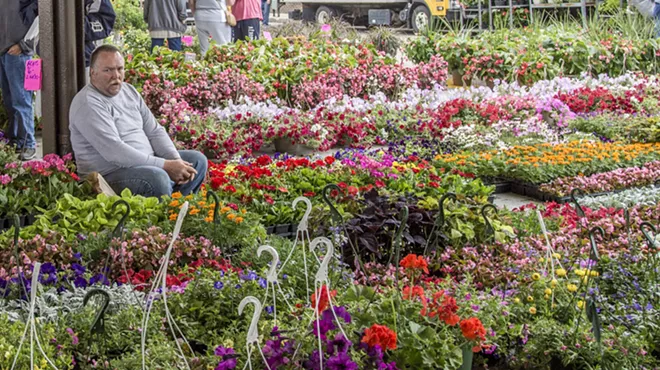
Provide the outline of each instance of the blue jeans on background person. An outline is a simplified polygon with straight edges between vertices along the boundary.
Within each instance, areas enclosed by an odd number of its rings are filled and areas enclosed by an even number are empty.
[[[8,137],[11,143],[16,145],[17,149],[30,148],[36,148],[34,121],[33,102],[33,92],[25,90],[24,83],[26,63],[31,57],[23,54],[16,56],[6,53],[0,57],[0,87],[2,92],[3,100],[9,123]]]
[[[655,29],[656,37],[660,39],[660,3],[656,2],[655,3],[654,5],[653,16],[655,20]]]
[[[197,151],[183,150],[179,152],[182,160],[191,163],[198,173],[193,180],[188,183],[181,185],[176,185],[170,178],[166,171],[159,167],[147,166],[141,166],[130,168],[121,169],[103,176],[107,182],[117,194],[127,188],[135,195],[141,195],[147,197],[152,197],[171,196],[173,192],[181,192],[184,196],[198,191],[205,179],[208,166],[208,160],[203,154]]]
[[[270,4],[266,1],[262,0],[261,6],[263,19],[263,24],[265,25],[269,25],[269,16],[271,4]]]
[[[181,37],[177,37],[175,38],[169,38],[167,39],[168,43],[168,47],[170,50],[177,51],[181,51],[182,49],[182,42]],[[153,52],[153,49],[157,46],[164,46],[164,43],[165,39],[161,38],[152,38],[151,41],[151,52]]]

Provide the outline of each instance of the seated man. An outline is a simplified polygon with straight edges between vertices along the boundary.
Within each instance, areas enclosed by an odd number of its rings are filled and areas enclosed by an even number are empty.
[[[92,183],[105,184],[103,177],[115,193],[119,193],[127,187],[134,194],[157,197],[165,195],[170,196],[174,190],[186,195],[198,191],[204,180],[207,169],[207,158],[201,153],[194,151],[177,151],[166,131],[156,120],[135,88],[124,81],[124,60],[119,50],[111,45],[102,45],[92,53],[90,67],[90,83],[77,94],[70,107],[70,123],[71,139],[79,174],[90,179]]]

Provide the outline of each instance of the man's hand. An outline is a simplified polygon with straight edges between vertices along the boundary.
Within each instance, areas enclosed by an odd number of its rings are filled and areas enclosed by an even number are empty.
[[[180,159],[178,160],[166,160],[164,164],[163,168],[167,173],[172,181],[179,185],[187,183],[193,180],[197,172],[191,164]]]
[[[7,52],[7,53],[13,56],[18,56],[22,54],[22,50],[19,44],[14,44]]]

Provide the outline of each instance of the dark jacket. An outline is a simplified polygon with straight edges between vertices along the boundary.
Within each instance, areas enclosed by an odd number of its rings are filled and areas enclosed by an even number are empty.
[[[33,55],[36,39],[26,40],[25,37],[33,22],[23,23],[21,11],[24,1],[37,1],[35,0],[21,0],[20,2],[16,0],[0,0],[0,9],[3,9],[0,13],[0,55],[4,55],[12,46],[19,44],[24,54],[29,55]]]
[[[112,32],[116,20],[116,16],[110,0],[85,0],[85,18],[84,22],[85,42],[85,64],[89,67],[91,54],[96,47],[96,41],[102,40],[108,37]],[[23,24],[29,27],[32,23],[38,14],[38,0],[20,0],[20,11]]]

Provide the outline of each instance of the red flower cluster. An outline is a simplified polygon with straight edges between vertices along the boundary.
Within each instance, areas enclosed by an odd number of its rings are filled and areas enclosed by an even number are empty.
[[[447,325],[454,326],[461,320],[457,314],[458,306],[453,296],[446,295],[444,291],[439,292],[435,293],[427,311],[422,313],[423,316],[428,311],[428,316],[432,318],[436,317],[440,320],[445,322]]]
[[[361,342],[366,344],[370,347],[374,347],[375,345],[379,345],[383,351],[390,349],[394,351],[397,347],[397,334],[386,326],[382,325],[375,324],[368,328],[367,328]]]
[[[486,331],[483,325],[479,319],[474,317],[460,321],[460,326],[463,336],[468,340],[478,342],[479,344],[473,347],[473,352],[479,352],[481,349],[481,342],[486,341]]]
[[[410,254],[400,261],[400,266],[407,269],[414,270],[420,270],[427,274],[429,273],[428,267],[428,263],[423,256],[418,256],[414,254]]]
[[[631,97],[640,102],[645,98],[642,93],[635,91],[627,92],[622,96],[616,96],[608,89],[600,87],[594,89],[587,87],[583,87],[567,93],[559,93],[555,97],[565,103],[573,113],[608,112],[613,112],[631,114],[638,113],[636,109],[631,102]]]
[[[328,308],[330,303],[330,299],[335,297],[338,291],[334,290],[328,293],[328,289],[326,285],[323,285],[318,292],[319,297],[318,306],[318,314],[320,314]],[[313,309],[317,309],[317,292],[314,292],[311,297],[311,305]]]

